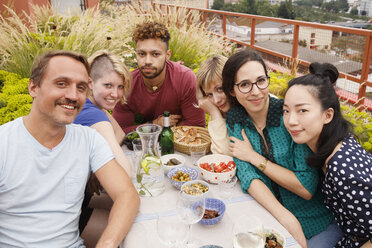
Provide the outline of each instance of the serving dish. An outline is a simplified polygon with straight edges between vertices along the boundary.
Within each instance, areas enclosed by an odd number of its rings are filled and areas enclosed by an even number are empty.
[[[178,151],[190,155],[190,147],[192,147],[196,150],[205,150],[206,153],[210,152],[211,138],[207,129],[202,127],[194,126],[177,126],[172,128],[174,135],[174,148]]]
[[[187,187],[195,187],[202,191],[205,197],[206,196],[210,195],[210,185],[206,182],[202,180],[199,180],[195,179],[197,180],[192,180],[184,183],[181,188],[183,189]],[[191,193],[189,194],[192,198],[192,190]],[[198,186],[195,186],[196,185]]]
[[[264,227],[265,242],[265,247],[269,248],[278,247],[273,245],[277,242],[283,247],[287,246],[286,245],[285,236],[280,232],[274,228],[269,227],[265,226]],[[269,239],[274,239],[275,241],[276,242],[272,242],[273,247],[268,245]]]
[[[126,134],[124,139],[122,143],[122,145],[126,145],[129,150],[133,150],[133,146],[132,141],[135,139],[140,139],[140,138],[136,131],[131,131],[133,132],[130,132]],[[133,137],[137,137],[135,138],[133,140]],[[138,135],[135,135],[136,134]]]
[[[201,175],[203,179],[209,183],[212,183],[216,184],[222,181],[226,181],[235,176],[236,174],[236,166],[231,156],[224,155],[220,154],[209,154],[211,155],[206,155],[200,158],[197,162],[198,168]]]
[[[189,177],[189,180],[187,181],[195,180],[198,176],[198,172],[196,169],[188,167],[180,166],[182,167],[177,167],[170,170],[167,174],[167,176],[170,180],[171,184],[178,189],[181,189],[181,187],[186,181],[179,181],[172,179],[173,175],[174,177],[178,172],[187,173]]]
[[[186,158],[183,156],[179,154],[168,154],[160,157],[163,167],[165,175],[172,169],[175,168],[179,167],[184,166],[185,162],[186,162]],[[180,163],[176,165],[167,165],[171,159],[175,159],[179,161]]]
[[[222,219],[226,209],[226,206],[224,202],[218,199],[214,198],[206,198],[205,201],[205,209],[208,210],[216,211],[218,212],[218,216],[214,218],[205,219],[204,217],[201,219],[199,223],[203,225],[208,225],[208,226],[218,224]]]

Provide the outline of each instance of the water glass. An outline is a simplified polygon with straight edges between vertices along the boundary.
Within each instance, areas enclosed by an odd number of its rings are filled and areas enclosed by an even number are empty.
[[[135,154],[135,155],[137,158],[141,157],[142,149],[142,144],[140,139],[137,139],[132,141],[133,146],[133,150]]]
[[[218,194],[221,200],[230,200],[232,197],[233,192],[236,184],[237,182],[237,177],[235,176],[225,181],[220,181],[218,184]]]
[[[195,166],[197,166],[197,161],[206,154],[206,149],[203,145],[203,147],[191,146],[190,149],[190,155],[192,160],[192,164]]]
[[[173,248],[180,247],[184,244],[187,238],[189,230],[188,224],[184,223],[180,219],[177,215],[169,215],[167,216],[163,215],[159,215],[157,221],[157,233],[160,240],[163,244]]]
[[[233,248],[260,248],[264,247],[265,243],[263,224],[258,217],[250,215],[245,215],[240,217],[234,224],[233,229]]]

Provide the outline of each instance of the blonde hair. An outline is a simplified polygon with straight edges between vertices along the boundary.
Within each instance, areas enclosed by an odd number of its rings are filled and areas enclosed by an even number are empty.
[[[222,71],[227,59],[225,56],[219,55],[213,55],[215,56],[211,57],[204,62],[203,63],[200,67],[196,75],[197,83],[197,98],[199,99],[205,96],[205,92],[204,92],[203,88],[208,88],[211,84],[216,82],[217,81],[222,81]]]
[[[101,50],[96,52],[88,58],[88,60],[90,67],[90,76],[93,81],[93,83],[97,80],[101,78],[109,72],[115,72],[123,78],[124,86],[124,94],[121,100],[121,104],[126,102],[126,98],[130,92],[132,83],[132,79],[130,71],[128,69],[120,59],[119,57],[105,50]]]

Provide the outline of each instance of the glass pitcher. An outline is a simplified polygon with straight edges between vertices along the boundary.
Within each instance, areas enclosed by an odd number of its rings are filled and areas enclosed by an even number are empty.
[[[164,176],[163,168],[161,162],[158,150],[158,138],[162,128],[161,126],[153,124],[145,124],[137,127],[136,130],[140,137],[142,145],[142,153],[139,159],[136,174],[136,187],[137,191],[140,196],[155,196],[159,195],[165,191]]]

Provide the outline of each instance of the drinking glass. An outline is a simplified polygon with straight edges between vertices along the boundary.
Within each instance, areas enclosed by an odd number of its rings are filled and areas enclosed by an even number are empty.
[[[190,149],[190,155],[192,160],[192,164],[195,166],[197,166],[197,161],[206,154],[206,149],[205,147],[201,147],[191,146]]]
[[[224,181],[220,181],[218,184],[218,194],[222,201],[223,200],[229,200],[232,198],[232,194],[235,187],[237,181],[237,177],[236,176]]]
[[[179,217],[176,215],[159,215],[157,221],[157,230],[158,236],[162,243],[170,248],[177,248],[182,246],[186,240],[188,235],[189,228],[187,224],[181,221]]]
[[[233,229],[233,248],[260,248],[264,247],[265,243],[263,224],[258,217],[250,215],[245,215],[240,217],[234,224]]]
[[[140,139],[137,139],[132,141],[134,154],[135,154],[136,159],[139,159],[141,157],[142,149],[142,144]]]
[[[182,222],[188,225],[188,233],[191,234],[191,225],[196,223],[200,221],[203,217],[205,210],[205,199],[204,195],[201,190],[195,187],[191,187],[195,195],[190,195],[186,193],[182,187],[178,195],[176,208],[178,216]],[[188,235],[187,243],[187,247],[196,247],[198,242],[194,239],[190,239],[190,235]],[[187,188],[190,189],[190,187]]]

